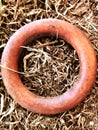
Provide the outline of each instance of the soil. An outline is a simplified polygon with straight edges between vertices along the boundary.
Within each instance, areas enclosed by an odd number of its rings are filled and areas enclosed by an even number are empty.
[[[78,56],[76,50],[62,39],[54,37],[43,37],[34,41],[30,41],[27,46],[23,46],[23,52],[20,57],[19,62],[19,74],[23,83],[29,90],[38,95],[47,97],[48,96],[56,96],[61,94],[71,87],[77,78],[79,73],[80,66]],[[86,33],[91,42],[91,43],[95,50],[97,59],[98,59],[98,0],[38,0],[0,0],[0,62],[1,60],[2,52],[12,34],[14,34],[20,27],[38,19],[49,18],[56,18],[67,21],[75,25]],[[1,72],[0,73],[0,130],[98,130],[98,74],[97,72],[96,80],[93,86],[91,91],[85,99],[79,105],[72,109],[56,115],[43,115],[31,112],[23,108],[14,101],[7,92],[3,83]],[[42,44],[46,44],[49,43],[50,45],[43,47]]]

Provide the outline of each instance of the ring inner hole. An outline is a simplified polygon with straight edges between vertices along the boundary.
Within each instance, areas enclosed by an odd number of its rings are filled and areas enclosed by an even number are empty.
[[[38,95],[46,97],[51,96],[56,96],[61,94],[68,90],[73,84],[78,77],[80,65],[79,64],[79,59],[76,50],[69,44],[65,41],[59,38],[53,37],[42,37],[44,38],[40,38],[34,41],[30,41],[27,45],[22,47],[23,49],[23,50],[19,59],[19,71],[26,73],[23,75],[20,74],[21,79],[23,83],[27,88],[30,91]]]

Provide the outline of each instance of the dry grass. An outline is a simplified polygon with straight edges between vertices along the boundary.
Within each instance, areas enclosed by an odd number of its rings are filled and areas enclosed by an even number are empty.
[[[50,37],[45,37],[31,42],[28,46],[22,47],[24,51],[23,55],[20,57],[19,66],[19,72],[23,72],[23,74],[20,74],[23,82],[28,88],[31,91],[40,95],[49,96],[54,96],[62,93],[68,89],[73,83],[78,76],[79,66],[79,62],[77,54],[75,50],[67,43],[61,39]],[[19,28],[24,25],[37,19],[48,18],[53,17],[51,18],[56,18],[65,20],[72,23],[72,24],[76,25],[83,30],[87,34],[93,45],[97,55],[98,60],[98,0],[49,0],[16,0],[18,1],[12,0],[4,0],[3,2],[0,0],[0,57],[2,54],[2,52],[8,40],[13,33]],[[0,73],[0,130],[60,130],[98,130],[98,73],[97,75],[95,83],[90,93],[84,101],[76,107],[71,110],[65,112],[57,115],[52,116],[48,116],[36,114],[28,111],[24,109],[13,101],[13,100],[8,94],[4,86],[2,79],[1,72]],[[49,43],[50,45],[42,47],[43,45]],[[52,46],[51,43],[55,43]]]

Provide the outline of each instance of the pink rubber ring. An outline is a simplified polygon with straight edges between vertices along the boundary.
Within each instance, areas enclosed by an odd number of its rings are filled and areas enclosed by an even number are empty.
[[[29,110],[37,113],[46,114],[56,114],[72,108],[81,102],[87,95],[92,87],[93,84],[96,76],[96,67],[97,69],[96,56],[94,50],[89,40],[86,36],[81,30],[67,22],[61,20],[55,19],[44,19],[42,20],[38,20],[28,24],[19,29],[9,40],[3,52],[2,56],[1,65],[5,67],[1,68],[2,75],[5,86],[8,92],[16,102],[20,104],[23,107]],[[61,38],[65,40],[72,45],[77,52],[80,62],[80,69],[79,76],[77,80],[69,90],[62,94],[58,96],[52,97],[44,97],[36,95],[28,90],[27,89],[23,84],[20,78],[18,73],[13,72],[7,69],[4,69],[7,67],[15,70],[18,71],[18,63],[19,57],[21,53],[21,46],[25,45],[28,41],[44,36],[57,36],[57,35]]]

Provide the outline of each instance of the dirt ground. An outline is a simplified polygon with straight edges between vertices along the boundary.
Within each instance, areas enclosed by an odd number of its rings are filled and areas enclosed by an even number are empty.
[[[31,91],[39,95],[44,96],[55,96],[61,94],[71,87],[74,82],[77,78],[79,73],[79,67],[80,69],[79,60],[76,51],[67,43],[61,39],[58,39],[54,37],[44,37],[31,42],[27,46],[23,47],[23,53],[20,58],[19,63],[19,70],[22,81],[27,87]],[[11,35],[17,31],[21,27],[26,24],[38,19],[49,18],[55,18],[67,21],[75,25],[85,32],[92,44],[96,52],[97,58],[98,60],[98,0],[0,0],[0,61],[1,59],[2,53],[5,46]],[[79,105],[72,109],[56,115],[43,115],[34,113],[26,110],[16,103],[8,94],[3,83],[1,73],[0,71],[0,130],[98,130],[98,73],[95,82],[91,91],[87,97]],[[55,44],[47,46],[43,48],[36,49],[36,51],[33,50],[33,46],[35,47],[44,43],[50,43],[48,42]]]

